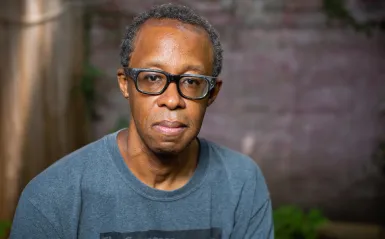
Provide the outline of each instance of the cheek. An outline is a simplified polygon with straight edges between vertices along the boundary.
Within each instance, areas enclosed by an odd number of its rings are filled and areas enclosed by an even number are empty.
[[[132,115],[135,120],[137,125],[141,125],[143,128],[148,123],[151,118],[151,114],[153,105],[153,103],[150,98],[140,95],[139,91],[138,93],[134,93],[133,97],[131,98],[130,99],[130,106]]]
[[[196,127],[200,127],[201,124],[203,120],[206,110],[207,107],[203,104],[199,103],[199,104],[194,105],[190,107],[189,114],[190,120],[194,125]]]

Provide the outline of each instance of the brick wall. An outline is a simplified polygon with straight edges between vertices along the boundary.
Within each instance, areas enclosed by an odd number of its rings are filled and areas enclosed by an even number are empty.
[[[384,221],[385,207],[381,203],[385,198],[378,175],[370,160],[377,139],[385,133],[385,122],[380,113],[385,101],[385,39],[377,34],[371,38],[348,30],[325,28],[325,18],[320,11],[320,0],[295,0],[287,4],[282,1],[239,1],[235,10],[218,5],[217,1],[203,0],[189,3],[194,6],[220,29],[225,49],[224,67],[222,76],[224,84],[216,103],[209,109],[201,132],[202,136],[248,154],[258,162],[264,172],[270,188],[275,206],[292,203],[308,207],[321,207],[333,218],[342,219]],[[119,93],[114,75],[118,62],[118,42],[110,39],[110,32],[95,25],[93,32],[96,46],[93,51],[93,62],[106,72],[106,77],[96,85],[102,95],[98,103],[98,111],[102,119],[94,123],[95,137],[99,137],[112,129],[117,118],[128,115],[127,105]],[[151,1],[139,1],[138,4],[151,5]],[[132,5],[126,4],[126,10],[136,8]]]

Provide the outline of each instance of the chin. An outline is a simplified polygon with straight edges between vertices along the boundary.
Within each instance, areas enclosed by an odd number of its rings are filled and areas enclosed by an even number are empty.
[[[183,152],[193,141],[195,137],[187,137],[189,138],[183,137],[173,138],[173,139],[165,137],[157,138],[159,137],[154,137],[147,145],[151,151],[157,154],[162,155],[167,155],[174,156],[179,154]]]
[[[189,144],[184,144],[180,142],[159,142],[154,145],[150,146],[150,149],[155,153],[161,155],[177,155],[181,153],[188,145]]]

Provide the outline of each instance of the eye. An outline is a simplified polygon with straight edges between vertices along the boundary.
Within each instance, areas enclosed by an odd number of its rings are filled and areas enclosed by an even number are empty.
[[[199,79],[195,78],[184,78],[182,83],[185,84],[193,86],[199,86],[202,80],[198,78]]]
[[[153,74],[146,74],[144,77],[144,79],[150,82],[154,82],[163,80],[162,79],[162,76],[161,75]]]

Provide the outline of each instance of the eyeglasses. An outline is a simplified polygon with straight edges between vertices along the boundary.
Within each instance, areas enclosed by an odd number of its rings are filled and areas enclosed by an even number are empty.
[[[197,100],[205,98],[210,91],[215,87],[216,81],[216,77],[207,76],[203,75],[191,74],[174,75],[160,70],[153,69],[137,68],[133,68],[123,67],[125,72],[126,76],[130,76],[130,78],[134,81],[136,89],[140,92],[144,94],[151,95],[159,95],[163,93],[171,82],[175,82],[177,86],[178,93],[183,97],[188,99]]]

